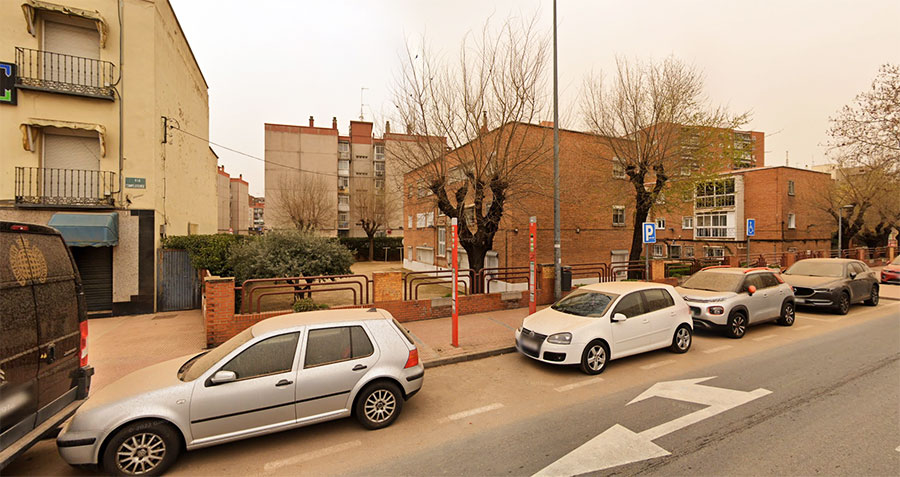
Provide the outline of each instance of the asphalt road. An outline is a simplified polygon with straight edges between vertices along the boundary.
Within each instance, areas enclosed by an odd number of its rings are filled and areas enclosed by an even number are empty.
[[[652,445],[668,455],[595,471],[599,475],[786,475],[900,475],[900,302],[884,300],[877,308],[855,306],[847,317],[801,310],[793,328],[768,324],[752,327],[741,341],[710,334],[697,334],[692,350],[683,356],[660,351],[612,362],[600,377],[588,377],[573,369],[544,365],[515,354],[430,369],[422,392],[407,403],[400,418],[391,428],[370,432],[348,419],[183,454],[170,475],[532,475],[559,461],[614,425],[633,433],[652,432],[675,420],[707,409],[707,405],[657,397],[627,404],[654,384],[665,381],[712,377],[700,385],[746,392],[762,389],[769,393],[653,439]],[[4,471],[4,475],[85,475],[61,461],[51,440],[34,447]],[[584,465],[599,470],[613,458],[634,450],[633,446],[618,452],[613,441],[591,451]]]

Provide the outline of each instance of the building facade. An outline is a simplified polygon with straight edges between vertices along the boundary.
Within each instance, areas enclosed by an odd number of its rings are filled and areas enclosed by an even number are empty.
[[[251,227],[251,231],[255,233],[262,233],[265,229],[265,201],[264,197],[259,197],[249,196],[249,203]]]
[[[332,236],[366,237],[360,222],[372,215],[377,215],[381,225],[376,233],[381,236],[402,236],[404,232],[401,206],[402,200],[401,191],[404,167],[390,152],[392,147],[399,148],[407,135],[390,132],[390,125],[386,124],[386,132],[381,138],[373,135],[373,123],[364,121],[349,121],[349,135],[340,135],[336,117],[332,121],[331,127],[317,127],[310,116],[308,126],[265,124],[265,195],[267,203],[266,222],[268,228],[287,229],[296,227],[297,216],[316,215],[320,233]]]
[[[215,232],[216,201],[215,156],[206,143],[181,133],[182,129],[200,137],[208,136],[208,87],[168,0],[65,0],[58,4],[36,0],[0,2],[0,65],[16,87],[0,93],[0,219],[58,225],[66,238],[66,227],[103,227],[103,240],[71,247],[85,282],[89,312],[111,314],[154,312],[156,304],[157,251],[164,236]]]
[[[230,214],[230,228],[234,234],[238,234],[245,235],[250,233],[250,224],[251,226],[249,203],[250,198],[249,193],[249,185],[247,181],[243,180],[242,175],[236,178],[230,178],[230,198],[229,202]]]

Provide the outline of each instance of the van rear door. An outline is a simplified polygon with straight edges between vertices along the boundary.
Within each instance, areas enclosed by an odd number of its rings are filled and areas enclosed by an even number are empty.
[[[35,427],[38,407],[38,390],[37,381],[40,353],[38,335],[38,327],[33,294],[33,275],[26,244],[21,233],[11,230],[9,223],[3,223],[0,229],[0,337],[0,423],[0,450],[6,448]]]

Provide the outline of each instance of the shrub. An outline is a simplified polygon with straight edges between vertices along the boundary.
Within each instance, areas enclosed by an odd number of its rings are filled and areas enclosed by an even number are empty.
[[[314,311],[316,310],[327,309],[330,307],[326,304],[318,304],[314,302],[311,298],[303,298],[294,302],[293,307],[293,311],[298,312]]]
[[[348,274],[354,258],[349,250],[335,239],[323,237],[308,233],[293,231],[275,231],[243,242],[233,248],[230,255],[236,281],[241,284],[246,279]]]
[[[396,249],[403,246],[402,237],[374,237],[374,260],[383,262],[385,253],[384,247],[390,247],[388,252],[390,260],[399,260],[401,255],[400,251]],[[341,244],[348,248],[358,260],[368,260],[369,242],[368,237],[341,237],[339,239]]]
[[[182,249],[188,252],[193,266],[197,269],[208,269],[211,274],[219,276],[233,276],[233,269],[230,258],[231,253],[234,246],[247,240],[248,236],[225,234],[215,234],[213,235],[195,235],[167,237],[163,242],[163,248],[172,249]]]

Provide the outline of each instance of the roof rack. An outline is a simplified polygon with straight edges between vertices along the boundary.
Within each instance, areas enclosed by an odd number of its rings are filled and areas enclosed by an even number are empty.
[[[750,268],[744,271],[745,274],[748,273],[756,271],[772,271],[774,270],[767,267],[753,267],[755,268]]]
[[[716,265],[714,266],[710,266],[702,268],[700,271],[703,271],[711,269],[724,268],[734,268],[729,265]]]

